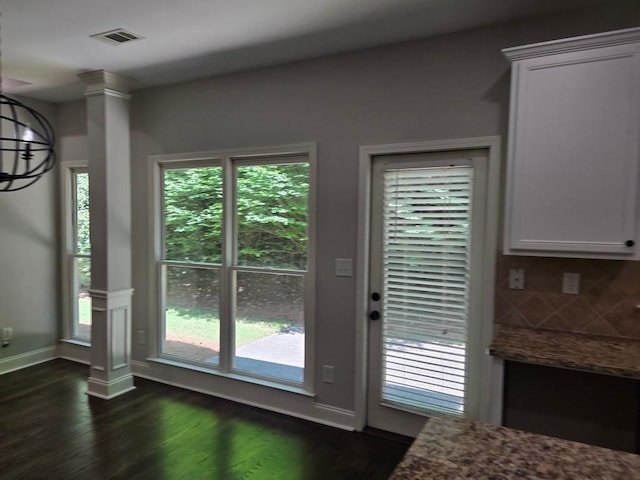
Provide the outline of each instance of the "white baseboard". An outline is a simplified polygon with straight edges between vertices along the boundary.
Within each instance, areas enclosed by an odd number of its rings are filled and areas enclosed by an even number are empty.
[[[149,365],[147,362],[135,360],[130,361],[131,370],[134,376],[139,376],[145,378],[149,371]]]
[[[0,360],[0,374],[4,374],[18,370],[41,363],[49,361],[57,358],[57,346],[51,346],[5,358]]]
[[[351,431],[356,430],[356,417],[354,411],[339,408],[324,404],[316,403],[314,406],[316,417],[315,421],[327,425]]]
[[[160,366],[146,362],[133,360],[130,365],[134,376],[158,382],[164,384],[216,397],[278,413],[345,430],[351,431],[355,430],[355,412],[317,403],[312,396],[304,396],[282,391],[276,393],[281,401],[248,401],[252,396],[242,396],[231,394],[226,394],[207,387],[202,383],[187,375],[178,375],[179,381],[173,373],[188,373],[165,365]],[[265,398],[267,395],[253,395],[253,398]],[[260,386],[253,385],[249,388],[260,389]],[[267,387],[265,393],[273,390]]]

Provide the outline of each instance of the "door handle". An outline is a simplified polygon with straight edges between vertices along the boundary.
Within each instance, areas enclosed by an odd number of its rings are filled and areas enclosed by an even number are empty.
[[[377,320],[380,318],[380,314],[379,312],[374,310],[370,312],[369,317],[372,320]]]

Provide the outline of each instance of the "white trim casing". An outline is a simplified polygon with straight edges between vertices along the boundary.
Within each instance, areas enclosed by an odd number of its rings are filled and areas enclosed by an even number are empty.
[[[497,136],[365,146],[360,147],[359,172],[357,258],[356,301],[355,390],[355,420],[356,429],[361,430],[367,425],[367,383],[368,295],[370,227],[370,206],[373,156],[380,155],[486,149],[488,153],[488,160],[485,233],[484,238],[484,251],[480,252],[483,271],[483,286],[481,312],[482,323],[480,343],[488,348],[493,336],[494,320],[493,302],[495,285],[495,264],[496,260],[500,180],[501,137]],[[502,378],[500,369],[496,366],[489,355],[485,354],[479,367],[478,389],[475,409],[469,412],[476,419],[498,424],[501,422],[495,406],[497,402],[501,404],[502,394]]]
[[[159,319],[162,310],[159,306],[162,296],[161,271],[163,241],[162,236],[163,213],[159,210],[162,203],[162,166],[177,165],[184,167],[202,166],[208,163],[221,165],[228,176],[224,185],[230,185],[233,164],[237,162],[248,165],[259,164],[266,158],[304,156],[304,162],[309,165],[309,181],[308,204],[309,217],[308,228],[308,263],[305,275],[305,363],[303,387],[306,392],[312,393],[314,389],[315,331],[314,323],[315,307],[315,226],[317,189],[316,185],[317,171],[317,143],[310,142],[298,144],[188,153],[153,155],[149,156],[149,178],[153,180],[149,201],[153,209],[153,221],[150,225],[149,240],[151,244],[149,263],[149,309],[150,313],[147,324],[149,352],[149,358],[161,357],[162,328]],[[233,241],[233,199],[225,190],[225,216],[223,220],[223,246]],[[238,376],[228,372],[229,359],[221,355],[219,372],[215,372],[216,379],[226,374],[230,378]],[[222,290],[230,288],[230,278],[222,278]],[[228,333],[221,322],[221,339],[229,338]],[[229,318],[223,302],[221,316]],[[225,350],[230,353],[234,343],[232,340]],[[227,265],[232,265],[232,258],[225,258]],[[229,256],[230,248],[222,248]],[[288,385],[282,384],[285,391]]]
[[[74,168],[80,166],[80,162],[61,162],[61,169],[59,194],[61,222],[60,246],[61,284],[60,293],[62,296],[62,338],[67,339],[71,338],[72,332],[72,326],[73,318],[70,322],[69,317],[73,317],[71,301],[71,269],[69,263],[69,259],[70,247],[73,241],[72,222],[70,215],[73,201],[72,188],[71,189],[73,170]]]
[[[74,330],[77,317],[74,294],[74,259],[84,257],[75,252],[74,239],[75,241],[73,218],[76,205],[74,203],[74,174],[79,173],[88,173],[88,161],[66,161],[61,163],[60,190],[61,233],[60,252],[61,278],[62,312],[62,339],[75,341]]]
[[[57,346],[51,346],[47,347],[20,354],[8,357],[0,360],[0,375],[15,371],[52,360],[58,357],[57,352]]]

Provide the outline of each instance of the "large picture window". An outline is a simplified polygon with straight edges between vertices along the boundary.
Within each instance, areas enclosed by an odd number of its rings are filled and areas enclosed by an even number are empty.
[[[203,160],[161,158],[157,160],[160,211],[158,255],[160,322],[159,357],[228,373],[294,385],[305,385],[309,354],[307,350],[312,294],[309,278],[311,264],[310,245],[313,149],[308,146],[282,149],[277,153],[268,152],[215,156]]]

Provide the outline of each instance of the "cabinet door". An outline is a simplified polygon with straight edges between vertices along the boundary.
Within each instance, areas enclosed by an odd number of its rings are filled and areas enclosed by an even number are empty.
[[[506,231],[506,253],[518,254],[551,255],[580,257],[625,258],[634,254],[638,248],[625,244],[630,240],[636,243],[638,212],[638,175],[640,124],[640,66],[637,43],[526,59],[514,63],[512,86],[512,119],[510,136]]]

